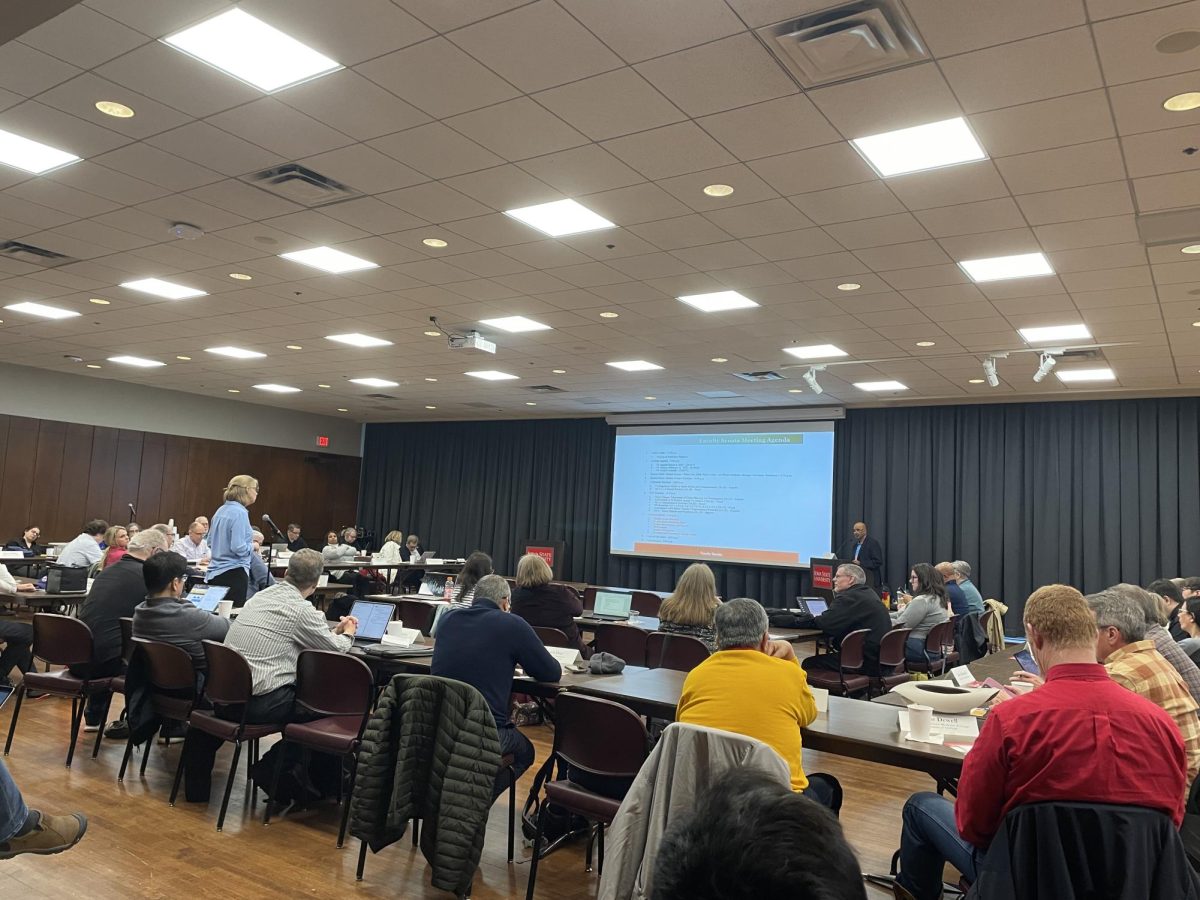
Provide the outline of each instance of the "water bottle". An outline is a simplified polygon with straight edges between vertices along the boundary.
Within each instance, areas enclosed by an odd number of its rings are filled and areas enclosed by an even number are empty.
[[[881,593],[881,600],[884,606],[890,610],[892,608],[890,591],[886,585],[883,585]]]
[[[446,602],[452,601],[454,592],[454,578],[451,576],[447,576],[444,587],[443,598]]]

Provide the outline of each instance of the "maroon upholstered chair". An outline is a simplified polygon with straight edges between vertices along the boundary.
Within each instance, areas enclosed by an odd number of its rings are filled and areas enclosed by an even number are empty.
[[[933,626],[927,634],[924,653],[926,659],[917,661],[909,660],[906,664],[910,671],[927,673],[931,676],[944,674],[947,668],[948,661],[945,652],[946,646],[953,647],[954,641],[954,623],[952,619],[943,623]]]
[[[625,661],[627,665],[646,666],[646,655],[647,633],[638,628],[623,624],[603,623],[595,626],[595,639],[594,644],[596,651],[612,653]]]
[[[25,674],[19,687],[4,751],[5,756],[9,755],[24,697],[30,689],[54,696],[68,697],[72,700],[71,741],[65,765],[71,768],[87,697],[111,691],[112,678],[76,677],[67,667],[86,670],[92,666],[93,640],[90,628],[80,620],[59,614],[37,613],[33,617],[33,655],[51,665],[65,667],[59,670],[40,673],[32,670]],[[103,734],[102,726],[98,731],[92,755],[93,760],[97,757]],[[105,703],[103,718],[107,719],[108,703]]]
[[[648,755],[648,735],[642,719],[628,708],[612,701],[564,691],[557,698],[553,755],[559,763],[598,777],[633,779]],[[546,799],[539,812],[527,889],[526,900],[533,899],[541,849],[546,806],[552,803],[572,814],[577,815],[597,824],[597,839],[599,870],[602,875],[604,848],[604,828],[614,820],[622,801],[596,793],[567,780],[546,780]],[[597,735],[604,735],[604,740],[597,740]]]
[[[646,665],[651,668],[667,668],[684,672],[689,672],[709,657],[710,651],[703,641],[691,636],[659,632],[653,632],[648,635],[646,646]]]
[[[112,678],[111,687],[114,694],[118,693],[125,695],[125,672],[131,659],[133,650],[133,621],[131,617],[123,617],[118,620],[121,633],[122,649],[121,655],[123,668],[123,673]],[[127,718],[127,708],[122,708],[121,719]]]
[[[839,666],[838,671],[816,669],[807,672],[808,685],[827,689],[833,694],[841,696],[851,696],[857,693],[869,692],[871,682],[869,677],[861,673],[864,663],[864,648],[869,629],[859,629],[846,634],[842,639],[838,652]]]
[[[632,601],[631,608],[638,611],[639,616],[658,617],[663,599],[656,594],[644,591],[635,591],[632,592]]]
[[[554,647],[569,648],[574,646],[564,632],[558,629],[546,627],[533,626],[534,631],[545,647]]]
[[[429,636],[436,613],[437,608],[432,604],[416,600],[401,600],[395,601],[397,618],[401,620],[406,628],[418,628],[425,636]]]
[[[597,587],[585,587],[581,595],[582,599],[582,606],[585,611],[594,610]]]
[[[905,651],[906,641],[912,629],[906,628],[896,628],[887,632],[881,640],[879,656],[879,667],[881,674],[884,669],[890,669],[892,674],[872,676],[872,690],[881,695],[894,687],[911,680],[911,676],[907,669]]]
[[[249,665],[237,650],[217,642],[206,640],[201,643],[205,651],[207,669],[204,693],[213,705],[214,711],[193,709],[188,718],[189,728],[235,745],[216,828],[222,830],[244,740],[250,743],[250,767],[259,759],[259,739],[282,731],[282,724],[255,724],[246,722],[246,707],[252,696],[252,676]],[[185,753],[181,755],[169,801],[170,806],[174,806],[182,778]],[[257,787],[248,775],[246,788],[253,804],[256,800]],[[235,718],[218,718],[216,712],[223,710]]]
[[[132,637],[133,653],[141,653],[146,664],[151,691],[149,699],[155,714],[159,717],[178,722],[186,722],[196,701],[196,673],[191,655],[183,648],[173,644]],[[122,782],[133,751],[133,734],[131,729],[117,780]],[[146,739],[139,774],[144,777],[153,739],[152,734]]]

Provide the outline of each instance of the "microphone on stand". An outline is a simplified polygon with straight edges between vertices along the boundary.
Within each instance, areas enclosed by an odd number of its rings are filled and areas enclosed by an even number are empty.
[[[137,515],[135,505],[131,502],[127,504],[127,505],[131,513],[131,521],[136,520]]]
[[[268,524],[276,536],[282,541],[286,541],[286,537],[285,535],[272,520],[269,514],[263,514],[262,521]]]

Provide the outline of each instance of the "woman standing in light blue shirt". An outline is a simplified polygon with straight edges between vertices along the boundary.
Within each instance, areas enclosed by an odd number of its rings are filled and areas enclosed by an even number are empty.
[[[253,533],[247,509],[258,498],[259,482],[249,475],[239,475],[232,478],[224,490],[224,502],[213,515],[207,537],[211,558],[206,578],[209,584],[229,587],[225,600],[232,600],[235,608],[243,606],[246,601],[253,548]]]

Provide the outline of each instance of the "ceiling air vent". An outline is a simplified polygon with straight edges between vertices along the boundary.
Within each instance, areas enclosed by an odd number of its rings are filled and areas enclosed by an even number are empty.
[[[394,395],[379,393],[365,394],[366,398],[375,400],[386,401],[398,400],[399,398]]]
[[[710,399],[727,399],[738,398],[743,396],[732,391],[724,390],[712,390],[708,391],[703,391],[695,392],[700,396]]]
[[[1060,360],[1076,362],[1089,361],[1101,361],[1103,358],[1101,350],[1097,348],[1089,349],[1077,349],[1067,350],[1059,355]]]
[[[22,262],[43,267],[56,267],[78,261],[76,259],[60,253],[15,241],[6,241],[0,244],[0,258]]]
[[[735,377],[751,382],[769,382],[785,380],[785,377],[774,371],[762,371],[756,372],[733,373]]]
[[[305,207],[314,208],[326,206],[361,196],[360,192],[339,182],[296,163],[290,163],[244,176],[244,181],[267,192]]]
[[[910,18],[896,0],[861,0],[756,30],[758,36],[800,83],[806,89],[887,71],[928,59],[929,53],[922,43]]]
[[[566,393],[563,389],[550,385],[537,385],[528,387],[528,390],[540,394],[555,394]]]

